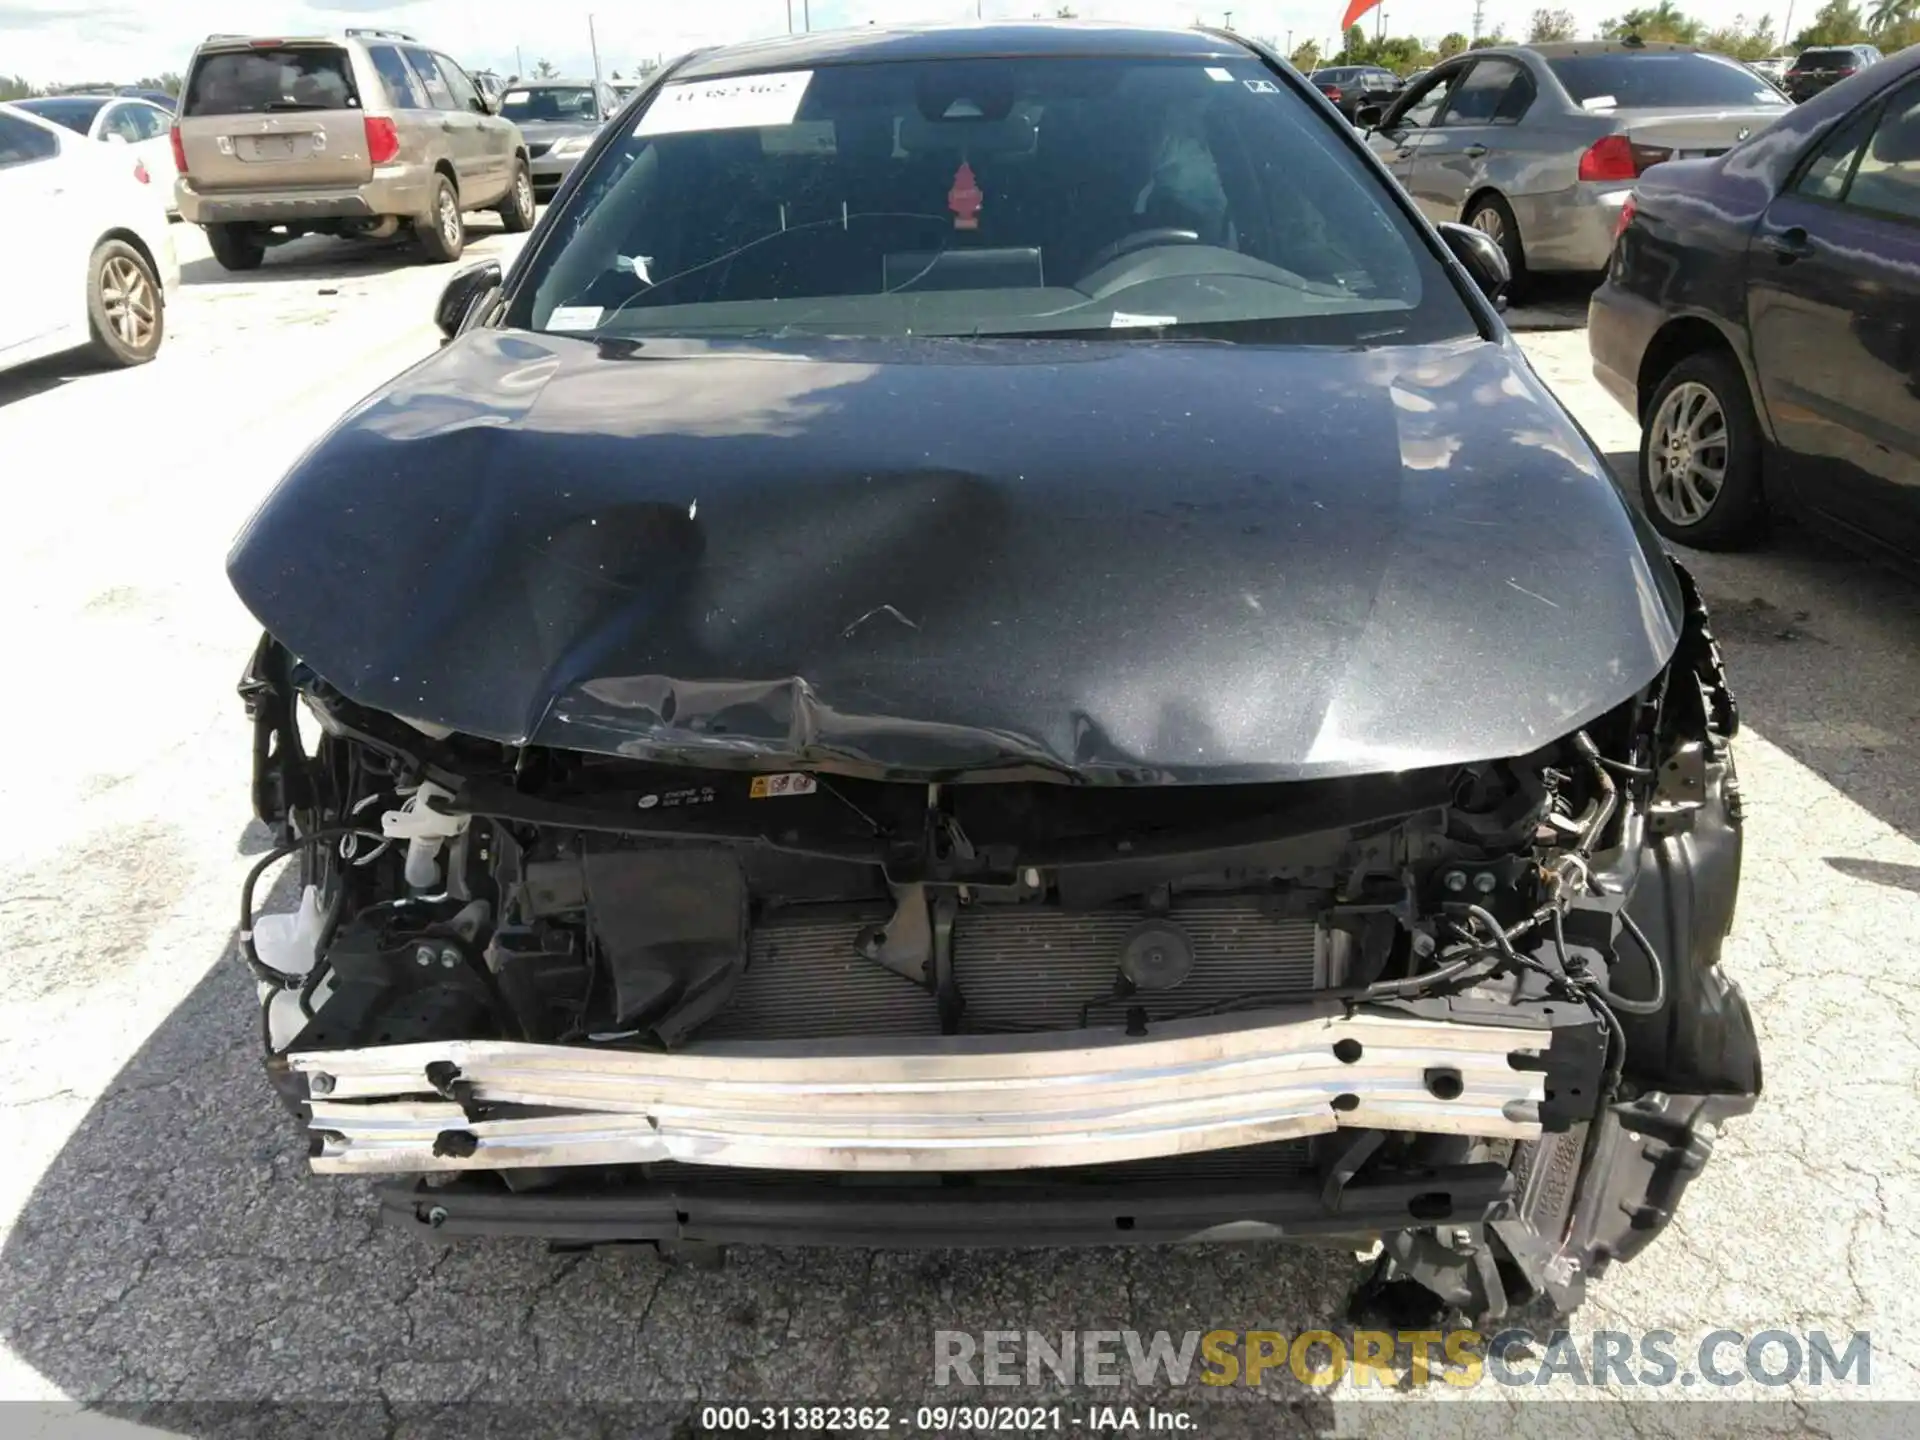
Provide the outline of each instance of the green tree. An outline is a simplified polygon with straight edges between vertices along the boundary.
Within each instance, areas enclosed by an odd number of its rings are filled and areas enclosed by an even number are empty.
[[[1435,61],[1444,60],[1465,52],[1468,48],[1470,43],[1469,37],[1459,32],[1451,32],[1441,38],[1436,48]]]
[[[1513,43],[1512,39],[1505,33],[1503,28],[1497,25],[1492,31],[1485,35],[1473,40],[1469,45],[1469,49],[1480,49],[1498,46],[1505,46]]]
[[[1897,28],[1914,19],[1917,0],[1875,0],[1867,16],[1868,31],[1877,38],[1886,36]]]
[[[180,95],[182,87],[182,76],[175,72],[164,72],[157,76],[148,76],[140,78],[135,84],[140,89],[161,91],[176,97]]]
[[[1769,14],[1750,21],[1743,15],[1737,15],[1730,25],[1704,31],[1699,42],[1703,48],[1744,61],[1758,60],[1773,54],[1775,47],[1775,27]]]
[[[545,79],[554,77],[558,73],[556,68],[547,59],[539,59],[536,63],[533,74],[536,79]]]
[[[1533,12],[1527,38],[1530,43],[1546,43],[1575,40],[1579,35],[1579,27],[1574,15],[1565,9],[1540,9]]]
[[[1616,18],[1602,22],[1601,31],[1602,38],[1622,38],[1636,34],[1641,40],[1699,44],[1702,26],[1700,21],[1679,10],[1672,0],[1659,0],[1659,4],[1635,8]]]
[[[1303,74],[1309,73],[1320,66],[1320,52],[1316,41],[1309,40],[1294,49],[1289,59],[1293,67]]]
[[[1858,43],[1867,38],[1867,29],[1858,4],[1851,0],[1826,0],[1814,17],[1813,22],[1794,37],[1792,47],[1798,50],[1814,47]]]
[[[7,101],[31,98],[43,92],[21,76],[0,76],[0,101]]]

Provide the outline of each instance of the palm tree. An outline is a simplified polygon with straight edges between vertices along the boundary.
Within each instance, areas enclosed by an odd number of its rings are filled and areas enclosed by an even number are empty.
[[[1916,0],[1873,0],[1868,16],[1868,29],[1871,34],[1878,35],[1913,18]]]

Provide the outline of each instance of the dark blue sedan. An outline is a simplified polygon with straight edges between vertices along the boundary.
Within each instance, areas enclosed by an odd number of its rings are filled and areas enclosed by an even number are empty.
[[[1909,561],[1920,554],[1920,47],[1841,82],[1719,159],[1663,164],[1646,173],[1628,207],[1605,282],[1591,302],[1590,343],[1597,377],[1644,422],[1639,484],[1647,514],[1667,538],[1705,548],[1733,548],[1759,538],[1770,515],[1787,513]]]

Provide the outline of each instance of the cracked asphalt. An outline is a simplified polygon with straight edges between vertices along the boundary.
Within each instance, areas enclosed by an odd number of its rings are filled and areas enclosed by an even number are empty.
[[[1157,1405],[1194,1416],[1194,1434],[1898,1434],[1914,1411],[1837,1401],[1833,1388],[1355,1388],[1324,1395],[1273,1375],[1260,1389],[933,1390],[933,1334],[938,1329],[1298,1330],[1335,1324],[1355,1268],[1346,1254],[1273,1248],[982,1254],[737,1250],[716,1270],[642,1250],[554,1255],[527,1243],[435,1247],[379,1227],[366,1184],[307,1178],[303,1143],[260,1077],[251,989],[231,951],[238,885],[260,836],[247,828],[248,737],[232,688],[255,635],[223,580],[225,546],[269,484],[346,404],[433,347],[427,318],[444,274],[393,254],[309,242],[234,284],[183,226],[190,282],[171,311],[174,332],[158,364],[132,374],[94,375],[45,366],[0,377],[0,455],[7,456],[12,522],[0,533],[0,587],[13,620],[0,644],[0,1399],[71,1402],[75,1409],[11,1412],[50,1426],[184,1435],[673,1434],[696,1430],[703,1402],[997,1401]],[[1749,807],[1746,879],[1728,962],[1751,1000],[1765,1048],[1768,1094],[1754,1115],[1730,1127],[1673,1227],[1639,1260],[1596,1285],[1575,1329],[1872,1332],[1871,1384],[1846,1391],[1854,1402],[1920,1399],[1920,590],[1906,580],[1794,534],[1744,557],[1691,556],[1717,618],[1748,727],[1738,750]],[[1552,328],[1525,339],[1565,403],[1625,468],[1637,443],[1634,424],[1588,378],[1584,333]]]

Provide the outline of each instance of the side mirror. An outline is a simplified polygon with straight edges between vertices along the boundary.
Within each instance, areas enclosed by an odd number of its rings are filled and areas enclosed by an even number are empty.
[[[1387,105],[1377,102],[1367,102],[1356,107],[1355,122],[1358,128],[1369,132],[1378,128],[1384,119],[1387,109]]]
[[[1505,292],[1511,281],[1511,272],[1505,253],[1497,241],[1484,232],[1469,226],[1452,222],[1442,222],[1436,227],[1452,255],[1467,271],[1483,294],[1501,310],[1506,308]]]
[[[503,273],[499,261],[488,261],[459,271],[449,280],[436,306],[434,320],[444,339],[450,341],[458,335],[478,301],[502,284]]]

